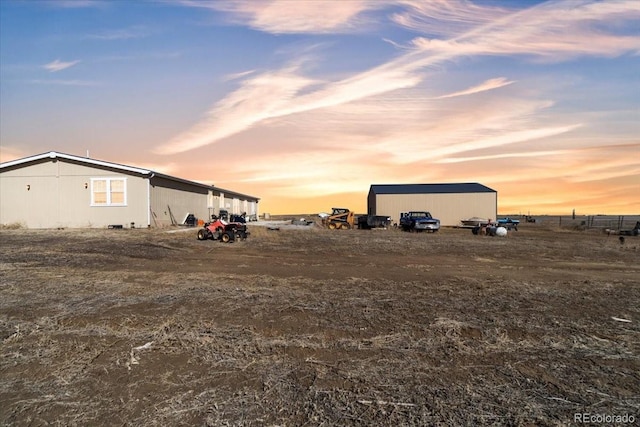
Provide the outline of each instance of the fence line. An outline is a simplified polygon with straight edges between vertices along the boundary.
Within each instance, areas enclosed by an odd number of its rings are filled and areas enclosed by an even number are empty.
[[[640,220],[640,215],[547,215],[533,215],[529,216],[511,215],[504,215],[513,218],[521,218],[521,224],[528,222],[527,217],[531,220],[535,220],[535,223],[564,228],[582,227],[586,228],[603,229],[620,230],[633,229]]]

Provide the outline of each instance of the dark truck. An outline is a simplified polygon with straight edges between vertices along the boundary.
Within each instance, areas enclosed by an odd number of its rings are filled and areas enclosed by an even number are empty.
[[[391,223],[391,217],[386,216],[368,215],[361,215],[357,217],[357,227],[360,229],[385,228],[389,227]]]
[[[409,212],[401,213],[400,216],[399,227],[404,231],[416,231],[420,232],[425,230],[433,232],[437,232],[440,228],[440,220],[432,217],[431,213],[424,211],[411,211]]]

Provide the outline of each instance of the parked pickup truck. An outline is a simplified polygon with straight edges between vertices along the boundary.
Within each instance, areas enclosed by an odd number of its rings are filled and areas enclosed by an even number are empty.
[[[401,213],[400,216],[399,226],[404,231],[416,231],[420,232],[426,230],[433,232],[440,230],[440,220],[433,218],[429,212],[423,211],[409,211],[411,212]]]

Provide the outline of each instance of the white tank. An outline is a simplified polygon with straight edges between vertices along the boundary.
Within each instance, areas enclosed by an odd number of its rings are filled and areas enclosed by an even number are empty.
[[[496,232],[495,230],[496,236],[502,237],[505,237],[507,234],[507,229],[504,227],[497,227]]]

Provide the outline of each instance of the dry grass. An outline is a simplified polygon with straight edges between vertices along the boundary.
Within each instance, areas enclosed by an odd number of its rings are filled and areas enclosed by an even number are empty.
[[[541,228],[525,228],[505,239],[479,237],[461,229],[426,235],[386,231],[273,231],[252,227],[250,240],[228,244],[197,241],[191,231],[173,234],[152,230],[118,230],[3,231],[0,237],[0,423],[8,425],[390,425],[565,425],[573,422],[573,413],[586,412],[619,415],[640,413],[640,290],[636,239],[623,246],[598,234],[564,232],[561,236]]]
[[[16,230],[25,228],[24,224],[19,222],[13,222],[15,223],[1,224],[0,225],[0,230]]]

